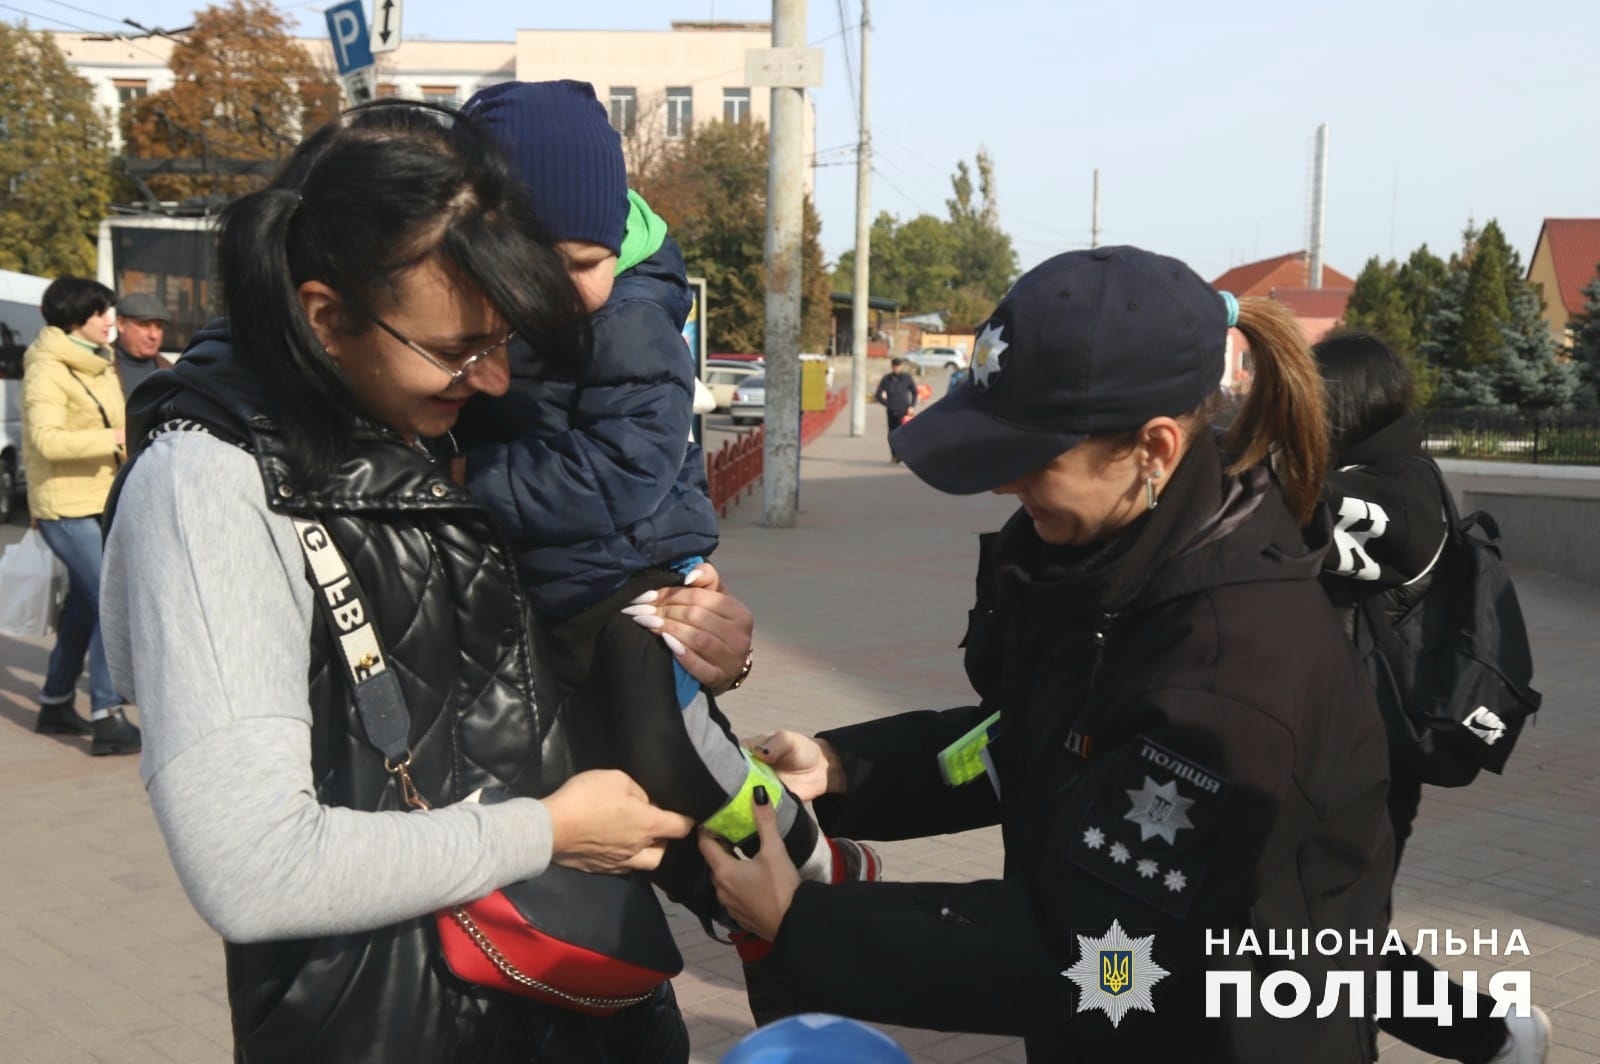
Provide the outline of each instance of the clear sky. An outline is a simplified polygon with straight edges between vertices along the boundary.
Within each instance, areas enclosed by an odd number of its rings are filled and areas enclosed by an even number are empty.
[[[1447,255],[1468,218],[1497,218],[1526,261],[1545,216],[1600,216],[1600,138],[1593,130],[1600,66],[1594,59],[1595,8],[1583,0],[1341,0],[1255,0],[1211,5],[1185,0],[872,0],[872,103],[875,163],[872,206],[908,218],[920,212],[943,213],[954,163],[984,144],[995,158],[1002,225],[1013,235],[1024,266],[1089,241],[1093,169],[1101,170],[1102,243],[1133,243],[1180,256],[1209,278],[1233,264],[1301,249],[1306,241],[1312,139],[1319,122],[1331,124],[1326,262],[1353,275],[1371,254],[1404,256],[1421,242]],[[767,20],[772,4],[758,0],[613,0],[596,4],[404,0],[405,33],[439,39],[512,39],[517,28],[666,28],[672,19]],[[808,39],[825,50],[825,85],[815,92],[820,162],[815,181],[829,259],[853,244],[854,162],[848,149],[858,137],[842,24],[854,58],[861,0],[808,0]],[[5,0],[7,20],[26,9],[35,27],[110,29],[126,15],[146,25],[182,26],[195,4],[175,0]],[[321,2],[282,2],[309,34],[325,32]]]

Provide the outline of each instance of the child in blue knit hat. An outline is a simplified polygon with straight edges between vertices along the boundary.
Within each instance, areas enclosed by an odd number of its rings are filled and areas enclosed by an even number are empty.
[[[463,110],[498,140],[530,191],[535,211],[558,246],[591,316],[592,356],[579,381],[554,380],[542,373],[534,353],[515,343],[511,350],[512,381],[507,395],[467,409],[467,484],[505,528],[540,618],[551,626],[564,661],[564,683],[579,694],[586,716],[604,715],[605,759],[635,777],[658,805],[685,813],[737,845],[755,844],[752,792],[763,785],[776,799],[787,850],[805,877],[827,881],[877,877],[877,855],[850,840],[829,840],[765,765],[745,752],[713,700],[674,658],[683,648],[668,636],[653,638],[661,620],[648,604],[649,592],[683,580],[717,544],[716,518],[708,496],[703,453],[690,439],[695,365],[681,332],[692,301],[681,253],[661,220],[628,185],[620,139],[587,82],[554,81],[500,84],[475,95]],[[661,867],[662,885],[706,920],[717,910],[693,843],[670,850]]]

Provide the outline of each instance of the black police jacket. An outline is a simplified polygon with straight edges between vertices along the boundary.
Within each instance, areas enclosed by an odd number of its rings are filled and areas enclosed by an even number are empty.
[[[486,511],[447,477],[445,468],[381,429],[362,430],[326,488],[308,492],[291,477],[281,437],[261,380],[233,356],[222,324],[201,333],[177,367],[138,388],[130,423],[130,442],[173,420],[190,421],[254,453],[271,507],[280,513],[317,515],[326,525],[365,594],[411,713],[412,776],[431,805],[449,804],[482,787],[502,786],[518,794],[541,797],[570,775],[580,742],[554,691],[544,648],[507,551]],[[651,1060],[651,1038],[681,1039],[682,1028],[669,994],[605,1021],[467,984],[450,975],[440,956],[430,915],[358,934],[225,946],[236,1061],[240,1064],[346,1064],[353,1061],[410,1061],[509,1064],[577,1060]],[[309,691],[313,720],[311,757],[320,802],[362,810],[404,810],[398,786],[364,736],[331,632],[319,612],[313,630]]]
[[[895,716],[826,733],[843,756],[850,792],[815,803],[824,830],[867,840],[919,837],[1001,823],[1005,847],[1004,877],[993,882],[801,885],[778,936],[778,952],[808,1006],[903,1025],[1026,1036],[1029,1060],[1352,1062],[1372,1059],[1368,1006],[1341,989],[1337,1013],[1315,1018],[1332,970],[1354,970],[1367,988],[1384,936],[1393,847],[1384,806],[1387,770],[1384,734],[1370,692],[1317,580],[1326,531],[1300,532],[1265,470],[1225,476],[1215,442],[1204,436],[1181,462],[1158,506],[1105,547],[1079,551],[1042,544],[1024,512],[985,540],[965,662],[981,706]],[[942,781],[935,754],[998,709],[1002,717],[990,749],[994,775],[952,788]],[[1281,968],[1310,985],[1312,998],[1298,1019],[1266,1017],[1258,996],[1263,979]],[[1301,931],[1339,931],[1339,955],[1301,951]],[[1221,1017],[1207,1018],[1206,972],[1226,970],[1218,980]],[[1249,1018],[1237,1018],[1233,979],[1248,983]],[[1372,944],[1348,951],[1351,934]]]

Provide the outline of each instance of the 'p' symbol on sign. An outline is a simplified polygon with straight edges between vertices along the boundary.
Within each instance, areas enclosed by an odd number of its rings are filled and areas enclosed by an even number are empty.
[[[355,70],[372,66],[374,62],[363,7],[361,0],[347,0],[324,10],[339,75],[344,76]]]

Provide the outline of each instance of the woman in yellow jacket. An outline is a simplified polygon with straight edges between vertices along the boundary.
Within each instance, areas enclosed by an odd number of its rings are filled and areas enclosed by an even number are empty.
[[[70,572],[69,589],[41,696],[36,732],[91,735],[93,755],[132,753],[140,749],[140,731],[125,718],[122,699],[113,685],[102,646],[99,622],[99,590],[102,548],[101,515],[124,451],[124,400],[108,345],[114,321],[114,292],[93,280],[68,276],[55,280],[42,296],[41,311],[47,326],[25,353],[22,414],[25,464],[30,512],[46,542]],[[79,717],[72,704],[87,654],[89,662],[92,722]]]

